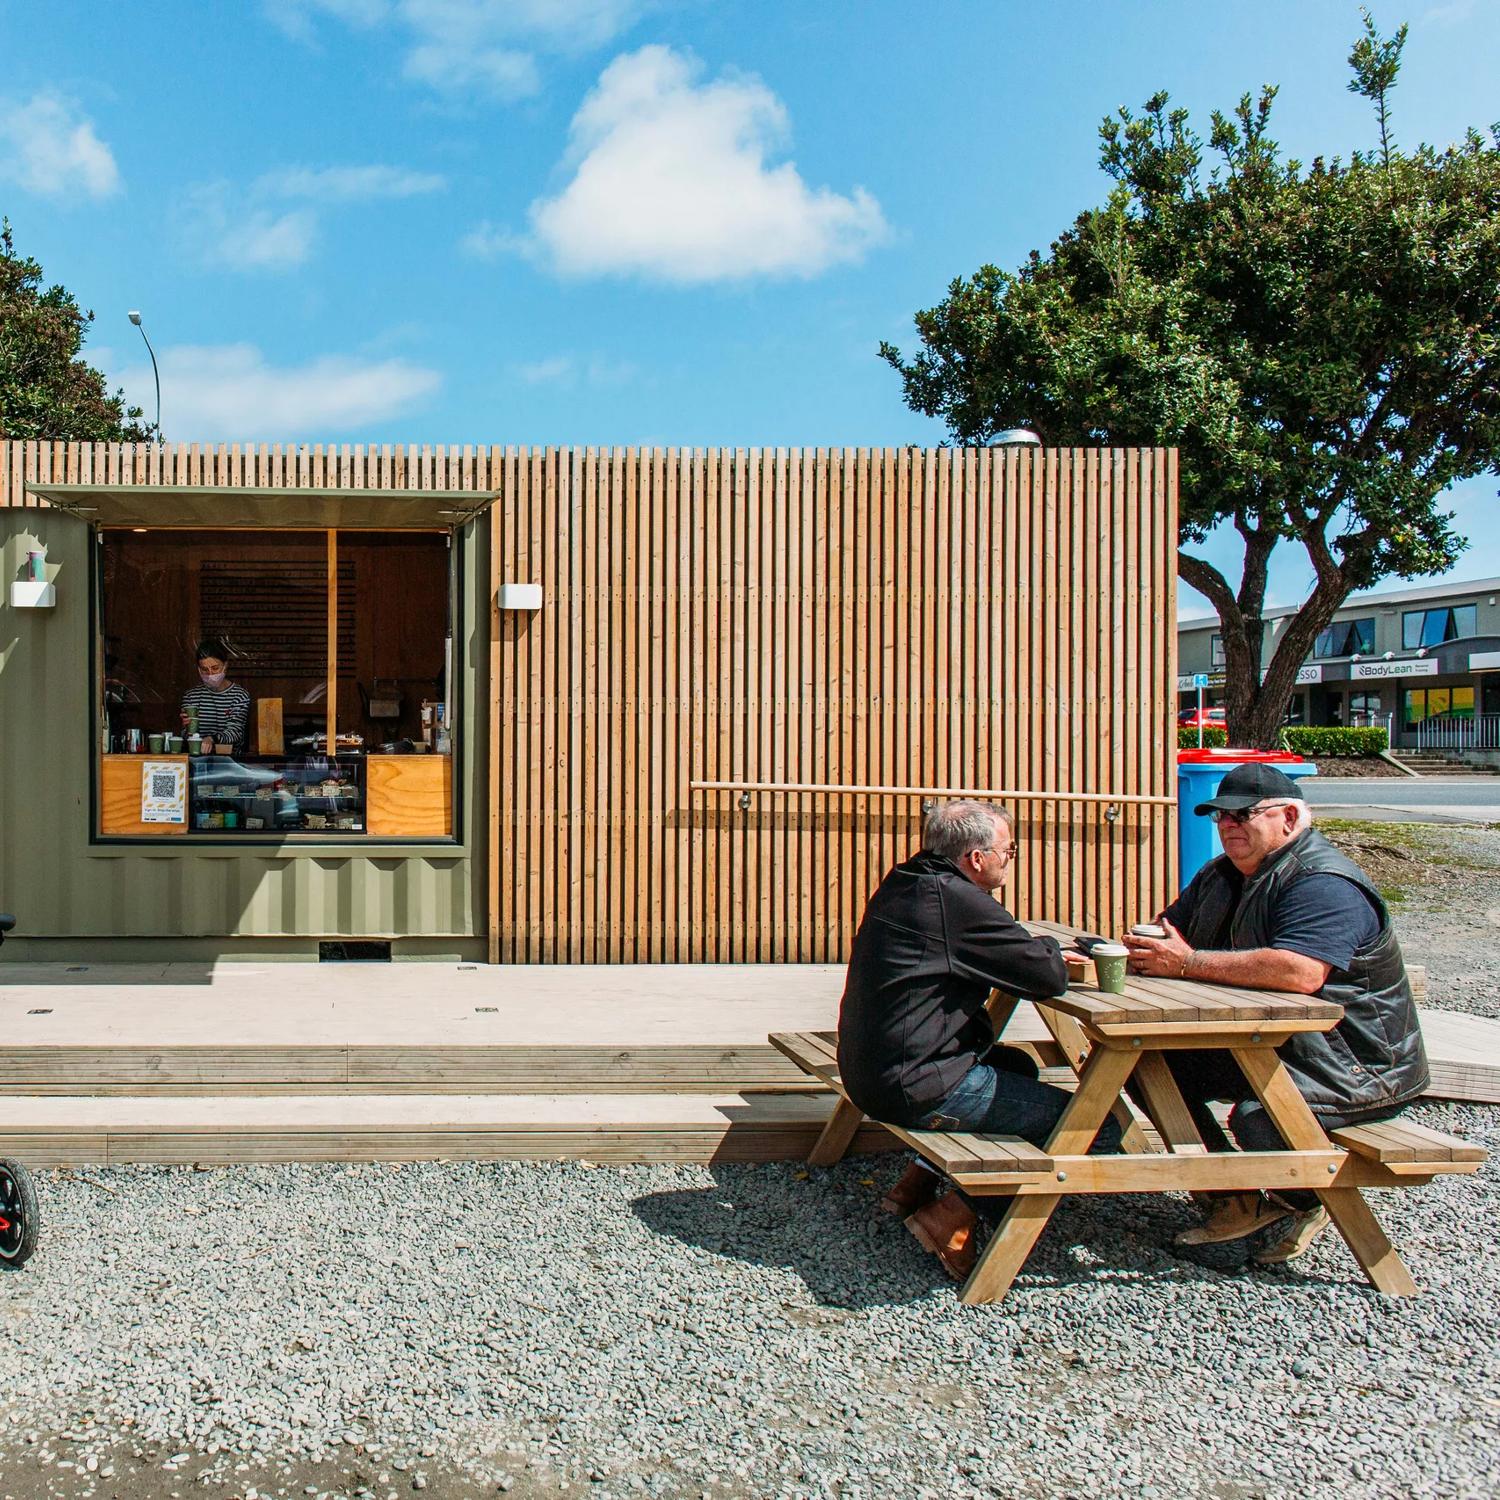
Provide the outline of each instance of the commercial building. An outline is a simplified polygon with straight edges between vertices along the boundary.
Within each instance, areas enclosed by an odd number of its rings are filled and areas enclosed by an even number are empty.
[[[512,963],[838,962],[878,878],[915,845],[923,800],[973,790],[1002,794],[1021,815],[1013,909],[1108,932],[1159,908],[1175,889],[1176,844],[1170,732],[1174,673],[1175,454],[1161,450],[254,448],[12,442],[0,447],[0,904],[22,918],[5,958],[442,957]],[[221,644],[243,722],[229,726],[214,699],[201,724],[182,723],[199,690],[198,641]]]
[[[1350,596],[1299,669],[1298,685],[1289,708],[1289,722],[1316,725],[1377,725],[1389,727],[1394,748],[1488,750],[1500,746],[1500,577],[1374,591]],[[1204,701],[1217,705],[1224,697],[1225,668],[1219,619],[1213,616],[1179,622],[1178,702],[1182,710],[1196,705],[1195,674],[1208,674],[1209,684]],[[1269,662],[1296,608],[1286,607],[1266,611],[1262,664]]]

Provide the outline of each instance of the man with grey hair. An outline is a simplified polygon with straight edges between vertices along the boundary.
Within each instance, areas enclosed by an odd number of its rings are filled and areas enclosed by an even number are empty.
[[[1010,876],[1016,853],[1014,820],[1007,808],[963,798],[936,805],[924,819],[921,851],[889,872],[871,897],[853,944],[839,1020],[839,1061],[843,1086],[852,1102],[873,1118],[907,1128],[1005,1133],[1043,1145],[1072,1096],[1038,1080],[1034,1064],[1021,1050],[998,1046],[984,1005],[993,989],[1035,998],[1057,995],[1067,990],[1066,967],[1055,939],[1030,935],[996,899]],[[883,1200],[955,1276],[966,1275],[975,1258],[974,1211],[957,1192],[938,1199],[941,1178],[920,1159]],[[1097,1147],[1117,1150],[1120,1130],[1111,1118],[1099,1132]]]
[[[1311,826],[1312,816],[1295,783],[1272,765],[1251,763],[1229,771],[1215,796],[1195,807],[1196,815],[1214,818],[1225,853],[1204,866],[1159,918],[1165,938],[1126,936],[1134,972],[1160,977],[1197,979],[1321,997],[1343,1006],[1344,1017],[1331,1031],[1296,1034],[1279,1050],[1288,1072],[1326,1130],[1390,1117],[1420,1095],[1428,1084],[1428,1069],[1415,1002],[1388,909],[1366,875]],[[1304,1254],[1329,1219],[1313,1192],[1217,1194],[1206,1223],[1177,1236],[1184,1245],[1236,1245],[1259,1265],[1279,1264]],[[1284,1150],[1282,1139],[1237,1065],[1225,1053],[1184,1050],[1164,1054],[1206,1143],[1217,1151],[1232,1147],[1208,1107],[1210,1100],[1230,1103],[1229,1128],[1240,1148],[1250,1151]]]

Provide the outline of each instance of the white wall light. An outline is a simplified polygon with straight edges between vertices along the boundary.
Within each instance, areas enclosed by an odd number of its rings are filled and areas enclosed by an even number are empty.
[[[537,611],[542,608],[543,600],[542,585],[533,583],[502,583],[498,593],[498,608],[502,611]]]

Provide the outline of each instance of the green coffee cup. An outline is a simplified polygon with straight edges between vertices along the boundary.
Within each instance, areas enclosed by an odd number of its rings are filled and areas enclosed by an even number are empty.
[[[1094,945],[1091,954],[1095,968],[1097,988],[1102,992],[1114,994],[1123,994],[1127,969],[1128,950],[1121,944],[1105,943]]]
[[[153,753],[159,754],[163,753],[165,737],[163,734],[157,733],[148,736],[148,742],[149,750]]]

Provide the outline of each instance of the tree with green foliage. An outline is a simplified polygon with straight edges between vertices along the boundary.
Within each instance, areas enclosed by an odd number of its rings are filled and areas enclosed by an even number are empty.
[[[141,409],[126,406],[122,391],[109,395],[104,375],[79,356],[86,330],[95,315],[81,310],[74,297],[61,286],[43,287],[43,269],[35,259],[16,254],[9,220],[0,220],[0,438],[68,440],[147,440],[153,435],[149,426],[141,422]]]
[[[987,264],[914,320],[923,346],[909,361],[887,343],[880,353],[902,376],[907,404],[946,423],[955,442],[982,445],[1002,428],[1033,427],[1051,444],[1169,445],[1179,449],[1179,574],[1213,602],[1223,626],[1229,735],[1235,744],[1273,745],[1303,661],[1350,591],[1450,568],[1464,546],[1440,500],[1453,483],[1500,467],[1500,126],[1444,148],[1398,149],[1388,111],[1407,28],[1384,40],[1366,13],[1364,34],[1351,51],[1352,89],[1376,105],[1380,148],[1308,164],[1284,158],[1268,131],[1275,87],[1242,98],[1232,117],[1215,111],[1207,147],[1164,92],[1103,122],[1101,164],[1116,184],[1102,207],[1088,210],[1049,249],[1010,274]],[[1269,558],[1282,541],[1305,547],[1317,582],[1263,665],[1263,620]],[[1239,589],[1192,547],[1227,520],[1244,543]]]

